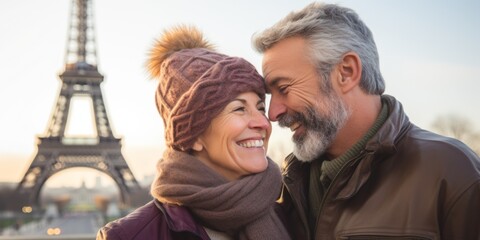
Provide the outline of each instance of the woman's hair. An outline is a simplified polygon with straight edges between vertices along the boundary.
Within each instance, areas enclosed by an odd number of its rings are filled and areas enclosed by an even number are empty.
[[[385,89],[385,84],[379,68],[379,59],[377,49],[371,32],[355,12],[351,9],[332,4],[325,4],[313,2],[300,11],[291,13],[271,27],[253,36],[252,42],[257,51],[262,52],[266,51],[276,43],[288,37],[299,36],[305,38],[310,49],[311,55],[310,57],[316,66],[318,71],[323,78],[324,85],[330,86],[328,77],[335,65],[339,63],[343,55],[348,52],[352,51],[358,54],[361,60],[362,66],[362,73],[360,86],[366,93],[381,95]]]

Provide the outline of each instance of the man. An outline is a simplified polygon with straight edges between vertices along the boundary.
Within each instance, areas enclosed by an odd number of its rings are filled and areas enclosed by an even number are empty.
[[[283,204],[294,239],[480,239],[480,159],[474,152],[461,142],[420,129],[409,121],[400,104],[393,96],[383,95],[385,86],[380,70],[377,49],[371,32],[354,11],[336,5],[312,3],[300,11],[291,13],[272,27],[254,36],[253,42],[258,51],[263,53],[263,72],[271,100],[268,114],[270,119],[293,131],[294,152],[285,159]]]

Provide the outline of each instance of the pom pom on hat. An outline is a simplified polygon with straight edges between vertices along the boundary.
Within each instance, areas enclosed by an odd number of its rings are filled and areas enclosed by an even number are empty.
[[[153,48],[151,49],[150,56],[147,66],[151,76],[155,78],[160,77],[160,69],[159,67],[165,59],[173,53],[185,49],[204,48],[212,51],[216,51],[214,45],[208,42],[204,37],[202,32],[196,28],[192,26],[180,25],[164,31],[162,37],[157,40],[156,41]]]
[[[217,116],[227,104],[240,94],[246,92],[255,92],[261,99],[265,99],[265,90],[263,78],[259,75],[254,66],[242,58],[232,57],[215,52],[212,44],[205,40],[202,33],[194,27],[182,25],[166,31],[155,43],[151,51],[147,67],[152,77],[158,78],[159,82],[156,93],[156,104],[165,125],[165,138],[167,146],[182,151],[189,151],[197,138],[207,129],[213,118]]]

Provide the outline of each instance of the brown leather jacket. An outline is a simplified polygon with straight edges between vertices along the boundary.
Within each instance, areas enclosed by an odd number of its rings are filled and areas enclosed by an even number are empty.
[[[307,197],[308,193],[309,163],[301,163],[292,154],[285,160],[283,201],[282,205],[287,215],[287,226],[291,226],[291,233],[294,239],[308,240],[313,239],[434,239],[462,240],[480,239],[480,161],[478,156],[461,142],[423,130],[410,123],[399,102],[392,97],[386,95],[382,97],[389,106],[389,118],[378,132],[368,143],[360,155],[346,164],[332,182],[326,193],[314,231],[308,228],[308,204]]]

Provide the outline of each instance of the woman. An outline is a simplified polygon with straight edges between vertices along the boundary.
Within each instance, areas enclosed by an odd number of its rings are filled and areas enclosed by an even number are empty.
[[[211,44],[205,41],[201,33],[193,27],[179,26],[168,31],[154,44],[148,64],[151,75],[160,81],[155,95],[157,107],[164,121],[167,149],[157,167],[157,177],[151,187],[151,192],[155,200],[138,209],[125,217],[108,224],[99,231],[96,239],[289,239],[288,234],[274,210],[275,202],[279,195],[281,187],[280,172],[276,164],[265,156],[272,127],[265,115],[265,92],[263,80],[252,65],[243,59],[224,55],[214,51]]]

